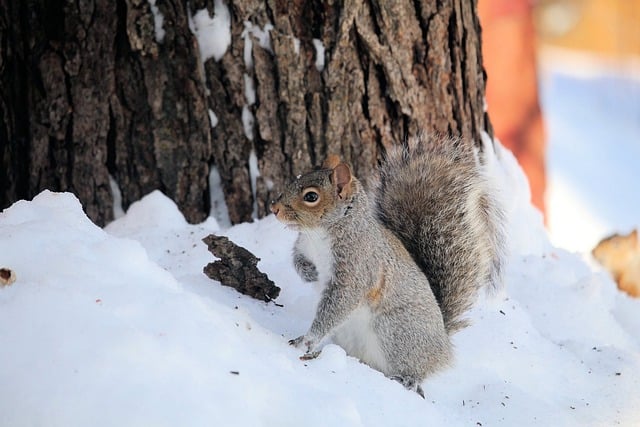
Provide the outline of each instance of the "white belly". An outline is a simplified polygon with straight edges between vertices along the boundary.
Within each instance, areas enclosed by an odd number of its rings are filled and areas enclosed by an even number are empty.
[[[388,365],[378,338],[373,329],[372,325],[373,315],[371,311],[368,307],[362,306],[353,311],[347,320],[334,331],[333,338],[334,342],[339,345],[350,355],[359,359],[371,367],[384,373],[388,373]]]
[[[330,238],[324,230],[320,229],[313,229],[300,232],[300,238],[298,241],[297,249],[310,261],[315,265],[318,276],[318,284],[322,287],[326,286],[333,273],[333,258],[331,250]]]

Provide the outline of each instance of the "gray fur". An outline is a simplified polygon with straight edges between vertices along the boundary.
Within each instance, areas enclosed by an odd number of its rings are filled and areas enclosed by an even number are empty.
[[[375,188],[375,208],[378,219],[402,241],[428,279],[442,311],[447,332],[452,333],[468,325],[462,317],[474,302],[478,290],[484,285],[497,286],[501,281],[504,259],[504,246],[503,213],[480,163],[474,148],[468,141],[437,138],[428,139],[422,136],[388,152],[380,171],[379,179]]]

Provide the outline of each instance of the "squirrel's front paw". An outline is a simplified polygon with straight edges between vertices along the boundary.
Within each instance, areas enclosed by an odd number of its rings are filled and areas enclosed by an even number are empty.
[[[298,348],[302,347],[306,350],[305,354],[300,357],[301,360],[308,360],[316,358],[320,354],[321,350],[317,349],[317,340],[308,337],[303,335],[294,339],[289,340],[289,344],[294,346]]]
[[[303,341],[304,339],[304,335],[302,336],[300,336],[294,339],[289,340],[288,343],[293,346],[296,347],[300,347],[300,345]]]
[[[309,282],[313,282],[318,280],[318,273],[316,268],[314,264],[310,261],[303,255],[299,253],[294,255],[294,266],[297,272],[305,281]]]

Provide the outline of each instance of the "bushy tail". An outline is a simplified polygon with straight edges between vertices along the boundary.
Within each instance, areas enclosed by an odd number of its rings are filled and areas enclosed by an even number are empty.
[[[466,326],[468,322],[461,317],[471,306],[475,300],[478,289],[487,284],[494,286],[501,281],[504,253],[503,213],[486,176],[475,148],[469,141],[420,136],[388,151],[384,162],[381,166],[374,199],[378,219],[395,234],[403,243],[427,277],[441,309],[447,331],[452,333]]]

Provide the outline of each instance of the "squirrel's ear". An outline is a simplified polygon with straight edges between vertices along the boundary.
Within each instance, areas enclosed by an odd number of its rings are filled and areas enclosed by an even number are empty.
[[[341,160],[339,156],[335,154],[329,154],[321,166],[325,169],[334,169],[337,165],[341,163]]]
[[[345,198],[350,193],[352,177],[350,169],[348,165],[344,163],[338,163],[333,169],[332,177],[332,181],[336,187],[338,196],[341,198]]]

